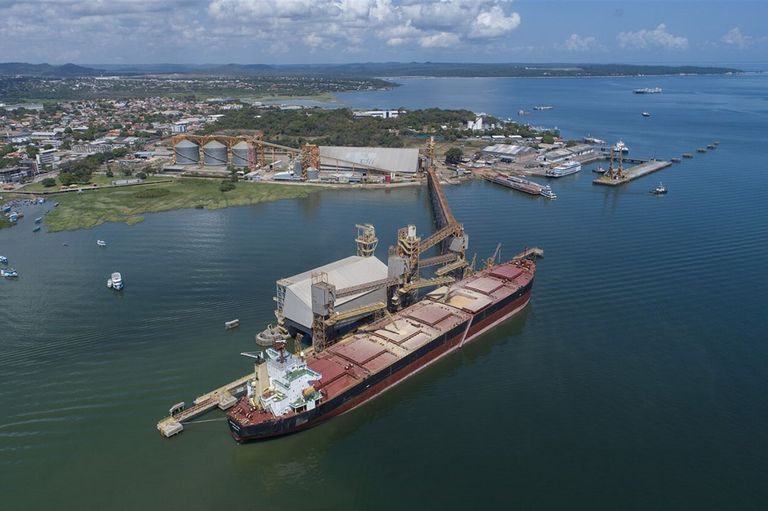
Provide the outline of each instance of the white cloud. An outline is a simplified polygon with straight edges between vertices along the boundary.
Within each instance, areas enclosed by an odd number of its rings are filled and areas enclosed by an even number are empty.
[[[721,40],[724,44],[741,49],[747,48],[753,44],[754,40],[752,37],[742,34],[739,28],[735,27],[722,36]]]
[[[597,38],[593,36],[584,36],[574,33],[563,43],[562,48],[568,51],[574,52],[589,51],[600,48]]]
[[[419,39],[419,44],[424,48],[446,48],[457,45],[460,40],[456,34],[447,32],[441,32],[424,36]]]
[[[449,48],[463,43],[472,44],[506,35],[522,23],[519,14],[509,10],[510,0],[402,0],[396,3],[392,0],[210,0],[208,11],[212,19],[221,22],[225,21],[264,27],[271,37],[280,37],[283,32],[321,34],[327,45],[332,39],[341,46],[350,47],[353,41],[370,41],[373,37],[390,46],[417,45],[423,48]],[[315,47],[320,43],[313,37],[304,36],[301,40],[308,46]]]
[[[340,53],[367,51],[371,56],[388,47],[400,47],[403,52],[430,58],[431,52],[419,52],[420,47],[440,52],[447,48],[454,48],[473,53],[498,44],[497,39],[508,35],[520,26],[522,20],[508,0],[113,0],[0,0],[0,60],[19,60],[61,62],[70,59],[93,64],[126,61],[149,61],[210,62],[226,58],[235,60],[266,61],[269,54],[290,54],[290,59],[301,60],[302,50],[335,50],[330,56],[335,59]]]
[[[621,48],[637,48],[641,49],[658,48],[682,50],[687,49],[688,45],[688,39],[684,37],[674,35],[668,32],[665,24],[661,23],[655,29],[649,30],[644,29],[634,32],[621,32],[616,36]]]
[[[474,21],[469,35],[474,38],[493,38],[501,36],[516,29],[520,25],[521,19],[518,13],[514,12],[507,16],[499,5],[495,5],[488,11],[480,12],[476,17]]]

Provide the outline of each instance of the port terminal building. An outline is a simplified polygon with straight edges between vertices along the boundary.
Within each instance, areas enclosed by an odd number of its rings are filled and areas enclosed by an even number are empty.
[[[360,286],[387,278],[389,266],[374,256],[367,257],[354,255],[330,263],[277,281],[276,288],[278,308],[282,310],[286,325],[291,332],[300,332],[311,337],[313,319],[312,296],[312,275],[320,273],[327,275],[327,282],[339,289]],[[334,308],[339,313],[374,303],[387,301],[386,288],[377,288],[335,299]]]

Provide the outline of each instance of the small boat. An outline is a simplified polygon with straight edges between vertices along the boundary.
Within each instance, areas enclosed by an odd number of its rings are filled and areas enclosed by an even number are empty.
[[[113,272],[107,282],[107,287],[116,290],[122,290],[124,286],[120,272]]]
[[[644,117],[649,117],[652,115],[648,112],[645,112],[645,111],[640,114]]]
[[[235,320],[227,321],[225,323],[225,329],[231,329],[236,328],[240,326],[240,322],[239,319],[233,319]]]
[[[0,276],[4,277],[5,278],[17,278],[19,273],[15,270],[11,268],[7,269],[0,269]]]
[[[658,87],[650,88],[647,87],[645,88],[634,89],[633,92],[636,94],[658,94],[662,92],[662,88]]]
[[[103,240],[97,240],[97,242],[96,242],[98,246],[103,247],[107,246],[107,243]]]
[[[670,160],[674,163],[680,163],[682,161],[681,158],[675,157],[674,157]]]
[[[683,153],[682,156],[684,158],[689,159],[693,158],[693,154],[691,153]]]
[[[556,194],[554,193],[549,185],[545,185],[541,188],[540,195],[548,199],[553,200],[557,198]]]
[[[592,169],[592,172],[600,174],[605,174],[605,173],[607,170],[601,166],[599,166],[597,167]]]
[[[706,148],[700,147],[698,149],[697,147],[697,152],[701,153],[705,153],[706,152]]]
[[[548,105],[538,105],[533,107],[533,110],[539,111],[543,111],[552,109],[555,107]]]
[[[717,146],[714,144],[708,144],[707,147],[707,149],[716,149]]]
[[[0,264],[8,264],[8,260],[6,256],[0,256]]]
[[[38,217],[34,219],[34,223],[37,224],[41,223],[42,221],[42,217]]]
[[[595,137],[589,136],[585,137],[584,138],[584,142],[588,144],[591,144],[602,145],[606,144],[606,141]]]
[[[33,232],[39,232],[41,230],[41,226],[40,225],[36,225],[33,229]]]
[[[662,195],[667,193],[667,190],[661,182],[660,182],[658,186],[654,189],[649,192],[653,194],[656,195]]]

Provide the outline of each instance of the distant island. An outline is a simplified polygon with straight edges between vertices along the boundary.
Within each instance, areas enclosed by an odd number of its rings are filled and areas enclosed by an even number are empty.
[[[60,65],[17,63],[0,63],[0,76],[35,77],[46,78],[89,77],[109,75],[123,76],[164,75],[281,77],[292,76],[324,76],[361,78],[411,76],[442,77],[535,77],[668,75],[679,74],[720,74],[739,73],[743,70],[728,67],[615,64],[523,63],[483,63],[387,62],[383,63],[316,64],[277,65],[259,64],[151,64],[82,66],[73,64]]]

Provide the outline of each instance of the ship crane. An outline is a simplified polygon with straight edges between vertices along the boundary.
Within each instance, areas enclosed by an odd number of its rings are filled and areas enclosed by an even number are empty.
[[[491,268],[495,265],[497,260],[500,256],[502,244],[498,243],[494,252],[491,257],[485,260],[485,268]]]

